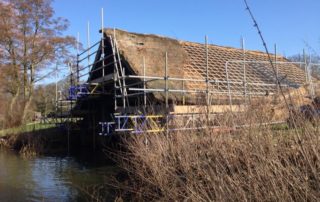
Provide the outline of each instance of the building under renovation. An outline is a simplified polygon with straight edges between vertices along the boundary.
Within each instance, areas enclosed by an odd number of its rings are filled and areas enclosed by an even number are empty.
[[[78,54],[77,63],[77,70],[74,74],[75,80],[71,98],[77,101],[73,108],[72,114],[89,118],[101,126],[103,135],[118,132],[128,132],[132,133],[195,129],[196,122],[203,115],[209,118],[225,111],[238,111],[250,101],[263,96],[271,96],[279,92],[278,80],[282,89],[297,88],[306,83],[310,83],[310,76],[305,62],[291,62],[281,56],[273,54],[268,55],[262,52],[212,45],[205,42],[204,44],[188,42],[155,35],[139,34],[113,29],[103,29],[101,41]],[[184,120],[173,126],[174,120]]]

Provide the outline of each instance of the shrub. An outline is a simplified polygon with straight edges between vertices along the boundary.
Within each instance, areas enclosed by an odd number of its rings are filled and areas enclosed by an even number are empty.
[[[179,201],[185,200],[190,201],[317,201],[320,197],[320,163],[319,158],[320,148],[319,129],[306,121],[299,129],[276,128],[267,126],[252,126],[236,130],[224,131],[183,131],[157,135],[147,134],[131,137],[124,140],[124,144],[127,150],[118,160],[129,176],[126,182],[118,185],[122,191],[122,195],[138,201],[142,200]]]

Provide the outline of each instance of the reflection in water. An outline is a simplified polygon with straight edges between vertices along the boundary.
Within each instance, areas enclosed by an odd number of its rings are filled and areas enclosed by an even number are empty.
[[[0,149],[0,201],[70,201],[81,200],[82,197],[80,189],[91,185],[102,184],[115,170],[113,166],[104,166],[100,164],[105,160],[89,158],[85,160],[81,159],[81,163],[74,158],[70,157],[40,157],[32,159],[25,159],[9,151],[3,150]]]

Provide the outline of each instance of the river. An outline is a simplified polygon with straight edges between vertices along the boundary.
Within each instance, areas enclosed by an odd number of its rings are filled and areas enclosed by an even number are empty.
[[[105,159],[100,155],[96,156],[93,154],[79,155],[72,157],[39,157],[26,159],[11,151],[0,149],[0,202],[23,201],[84,201],[88,200],[88,196],[84,190],[88,190],[96,185],[102,184],[107,181],[114,174],[116,169],[115,166],[108,164]]]

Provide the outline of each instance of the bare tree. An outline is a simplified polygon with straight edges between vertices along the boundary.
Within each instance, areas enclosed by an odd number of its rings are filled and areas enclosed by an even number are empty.
[[[289,60],[291,61],[298,62],[302,62],[306,61],[307,63],[311,63],[320,64],[320,56],[317,54],[315,53],[307,56],[303,54],[296,54],[288,57]],[[320,79],[320,66],[318,65],[311,65],[311,70],[310,68],[311,74],[314,78]]]
[[[34,86],[38,80],[37,78],[39,71],[49,67],[58,62],[65,62],[71,57],[70,50],[75,44],[75,38],[68,36],[63,36],[63,32],[68,28],[69,24],[67,20],[62,18],[54,18],[54,12],[51,6],[52,0],[2,0],[0,3],[0,51],[1,55],[0,62],[5,70],[6,74],[7,92],[11,94],[13,98],[10,105],[10,111],[12,111],[18,100],[23,96],[24,109],[21,118],[24,119],[29,106],[32,101]]]

